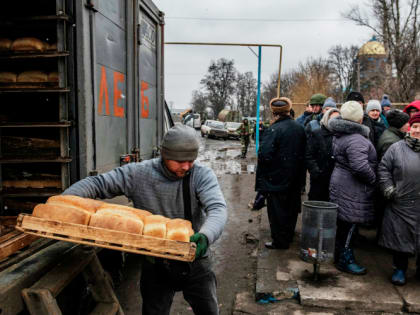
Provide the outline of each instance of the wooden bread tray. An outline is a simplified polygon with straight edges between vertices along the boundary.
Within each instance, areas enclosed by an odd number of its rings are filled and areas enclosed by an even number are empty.
[[[82,225],[61,222],[34,217],[28,214],[18,214],[16,229],[26,233],[42,237],[99,247],[127,252],[176,260],[190,262],[194,260],[197,244],[170,240],[140,235]]]

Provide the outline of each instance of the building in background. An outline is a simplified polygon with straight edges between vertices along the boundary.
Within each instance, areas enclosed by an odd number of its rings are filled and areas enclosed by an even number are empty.
[[[386,87],[389,86],[392,74],[392,68],[388,60],[387,53],[383,44],[374,37],[362,46],[359,51],[355,63],[355,81],[352,88],[361,92],[364,96],[365,100],[374,99],[381,99],[383,94],[387,94]]]

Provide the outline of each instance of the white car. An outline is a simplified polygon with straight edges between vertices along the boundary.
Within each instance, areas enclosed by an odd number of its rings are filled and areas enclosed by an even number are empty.
[[[227,139],[228,135],[227,131],[224,127],[224,126],[223,122],[212,120],[207,120],[201,127],[201,136],[203,137],[207,135],[208,138],[218,138]]]
[[[237,139],[241,138],[240,137],[240,134],[238,130],[238,129],[241,125],[241,123],[235,122],[225,122],[225,129],[226,129],[228,134],[228,138]]]

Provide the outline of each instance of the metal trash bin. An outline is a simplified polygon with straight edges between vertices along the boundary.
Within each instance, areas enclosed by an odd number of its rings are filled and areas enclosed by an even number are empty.
[[[333,203],[321,201],[303,201],[302,222],[302,226],[301,245],[300,256],[303,260],[314,264],[314,276],[316,277],[321,263],[333,261],[334,257],[335,246],[336,228],[337,212],[338,206]]]

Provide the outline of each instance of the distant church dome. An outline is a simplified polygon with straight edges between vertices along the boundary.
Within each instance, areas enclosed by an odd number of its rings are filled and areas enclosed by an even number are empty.
[[[378,41],[377,40],[374,36],[371,40],[366,43],[359,49],[358,56],[369,55],[386,55],[386,53],[384,45]]]

